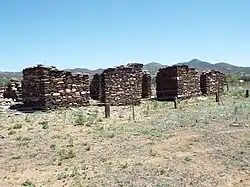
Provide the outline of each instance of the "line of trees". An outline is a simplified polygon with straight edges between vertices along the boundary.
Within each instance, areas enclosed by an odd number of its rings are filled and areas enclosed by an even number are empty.
[[[8,86],[6,85],[10,84],[10,80],[4,77],[0,77],[0,87],[4,86]]]
[[[238,80],[242,80],[246,82],[250,81],[250,75],[246,75],[232,74],[228,74],[226,77],[228,83],[235,83],[240,81]]]

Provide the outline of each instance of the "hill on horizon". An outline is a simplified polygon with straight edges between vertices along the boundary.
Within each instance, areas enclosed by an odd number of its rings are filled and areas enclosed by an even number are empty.
[[[211,69],[218,70],[224,73],[244,73],[242,72],[249,74],[250,72],[250,67],[242,67],[229,64],[230,63],[221,62],[213,64],[205,61],[202,61],[198,59],[194,59],[188,62],[184,62],[180,63],[177,64],[184,64],[190,66],[188,67],[196,68],[198,70],[207,70]]]
[[[198,59],[194,59],[188,62],[181,62],[174,65],[187,65],[190,67],[195,68],[200,71],[207,70],[212,70],[210,69],[218,70],[224,73],[243,73],[250,74],[250,67],[242,67],[229,64],[230,63],[221,62],[213,64],[205,61],[202,61]],[[152,75],[156,75],[158,69],[163,68],[169,66],[159,63],[155,62],[151,62],[144,65],[144,69],[149,71]],[[91,70],[86,68],[76,68],[72,69],[65,69],[65,70],[73,72],[78,72],[91,74],[89,75],[92,76],[97,73],[101,73],[104,69],[100,68],[95,70]],[[0,77],[5,77],[9,78],[13,77],[17,77],[21,78],[22,76],[22,72],[8,72],[0,71]]]

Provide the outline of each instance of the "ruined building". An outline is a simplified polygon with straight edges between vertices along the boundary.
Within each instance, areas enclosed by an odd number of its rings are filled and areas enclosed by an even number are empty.
[[[109,103],[112,105],[123,105],[136,104],[134,105],[140,104],[140,100],[142,96],[142,69],[138,68],[131,67],[125,66],[118,66],[120,67],[113,68],[109,68],[103,71],[101,78],[100,97],[100,101],[103,103]]]
[[[21,81],[13,78],[9,80],[11,81],[10,82],[5,88],[4,86],[0,92],[2,92],[1,95],[2,93],[2,98],[6,98],[15,100],[16,101],[22,101],[22,96]]]
[[[186,65],[178,65],[169,67],[159,69],[156,77],[156,86],[157,98],[160,100],[165,100],[177,98],[188,98],[199,95],[200,93],[200,77],[198,71],[193,68],[190,68]]]
[[[200,87],[202,94],[211,95],[209,94],[214,94],[218,92],[222,93],[223,91],[224,93],[224,87],[226,83],[226,78],[225,74],[221,73],[221,72],[214,70],[208,70],[210,71],[206,71],[202,72],[201,76],[200,77]]]
[[[58,70],[54,67],[46,67],[39,65],[36,67],[27,68],[23,70],[22,93],[23,101],[24,105],[35,108],[50,109],[57,107],[82,106],[89,104],[89,75],[85,74],[72,74],[71,72]]]
[[[115,68],[109,68],[105,70],[100,74],[95,74],[91,80],[90,93],[91,99],[98,100],[102,103],[109,103],[112,105],[120,105],[139,104],[141,98],[149,98],[151,95],[151,75],[146,71],[142,69],[143,64],[134,63],[132,64],[128,64],[124,66],[120,66]]]

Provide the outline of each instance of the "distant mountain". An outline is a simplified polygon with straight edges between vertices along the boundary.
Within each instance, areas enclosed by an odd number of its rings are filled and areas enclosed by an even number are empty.
[[[162,68],[167,67],[167,65],[163,65],[159,63],[153,62],[149,63],[144,65],[144,69],[147,70],[152,74],[156,74],[158,70],[158,69]]]
[[[0,71],[0,77],[5,77],[9,78],[14,77],[21,78],[22,76],[22,72],[7,72],[3,71],[5,72]]]
[[[194,60],[187,62],[178,63],[178,65],[185,64],[183,65],[188,65],[189,67],[196,68],[198,70],[204,70],[213,69],[218,70],[225,73],[248,73],[249,75],[250,71],[250,67],[241,67],[232,65],[228,63],[222,62],[214,64],[207,62],[196,59],[192,59]]]
[[[188,62],[184,62],[176,64],[179,65],[183,65],[181,64],[188,65],[190,67],[195,68],[200,70],[207,69],[213,69],[214,67],[214,65],[208,62],[201,61],[197,59],[194,59]]]
[[[201,71],[204,70],[213,69],[218,70],[225,73],[245,73],[250,74],[250,67],[241,67],[229,64],[229,63],[222,62],[214,64],[208,62],[202,61],[198,59],[194,59],[188,62],[185,62],[180,63],[176,64],[179,65],[184,64]],[[156,75],[158,69],[163,68],[168,66],[159,63],[153,62],[149,63],[144,65],[144,69],[149,71],[152,75]],[[100,73],[105,69],[100,69],[92,70],[84,68],[77,68],[73,69],[64,69],[73,72],[77,72],[86,73],[90,74],[90,76],[94,75],[96,73]],[[9,77],[7,78],[16,77],[21,78],[22,76],[22,72],[1,72],[0,70],[0,77]]]

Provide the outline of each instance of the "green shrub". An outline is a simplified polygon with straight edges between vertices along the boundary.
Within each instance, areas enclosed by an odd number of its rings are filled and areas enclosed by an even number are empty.
[[[15,124],[13,127],[13,129],[21,129],[22,128],[22,124]]]
[[[74,150],[69,149],[71,150],[67,150],[64,149],[60,150],[58,154],[59,154],[61,162],[63,160],[74,158],[76,156],[74,152],[72,151]]]
[[[101,121],[99,117],[98,119],[98,115],[99,114],[95,113],[88,115],[84,115],[80,113],[76,115],[75,126],[88,126],[88,127],[96,123],[97,122],[101,122],[102,120]]]
[[[8,135],[12,135],[16,133],[14,130],[10,130],[8,134]]]
[[[34,185],[33,182],[29,180],[26,180],[26,181],[22,183],[22,186],[35,187],[35,183]]]
[[[38,123],[41,125],[42,125],[42,129],[48,129],[49,127],[48,123],[50,122],[47,121],[43,121]]]
[[[8,86],[6,85],[10,84],[10,80],[4,77],[1,77],[0,80],[0,86]]]

